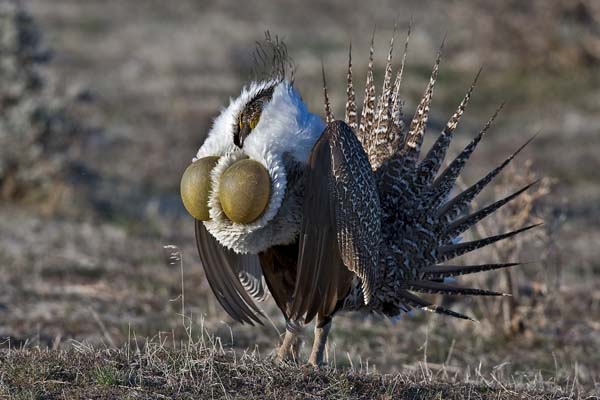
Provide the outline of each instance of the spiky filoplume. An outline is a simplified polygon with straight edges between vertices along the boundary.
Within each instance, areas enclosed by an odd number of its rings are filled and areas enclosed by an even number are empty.
[[[436,293],[452,295],[476,295],[495,296],[504,294],[486,290],[461,287],[441,282],[443,278],[515,266],[519,263],[506,263],[460,266],[441,264],[455,258],[501,240],[507,239],[534,227],[530,226],[518,230],[464,243],[459,242],[460,235],[484,218],[529,189],[535,182],[498,201],[470,214],[465,214],[471,202],[529,142],[520,147],[508,158],[473,185],[449,200],[450,194],[464,166],[502,108],[498,109],[474,138],[444,170],[440,170],[454,133],[470,99],[481,70],[477,74],[471,86],[443,130],[425,156],[419,161],[420,154],[441,59],[443,43],[438,53],[428,84],[408,128],[404,126],[401,116],[402,103],[399,92],[404,70],[408,36],[401,65],[392,86],[392,68],[393,38],[390,43],[381,93],[377,97],[373,73],[373,40],[370,48],[364,101],[359,122],[355,118],[356,113],[350,54],[347,85],[346,122],[350,127],[359,125],[356,133],[370,162],[377,184],[381,213],[380,264],[377,288],[373,293],[374,298],[368,308],[391,316],[414,307],[461,318],[468,317],[432,304],[412,293]],[[345,301],[345,308],[354,309],[365,307],[361,294],[363,288],[358,284]]]

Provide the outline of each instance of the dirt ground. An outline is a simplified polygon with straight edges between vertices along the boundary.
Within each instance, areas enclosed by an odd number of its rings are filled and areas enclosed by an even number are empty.
[[[472,182],[536,132],[538,137],[519,157],[517,167],[530,160],[536,174],[556,180],[551,193],[536,207],[552,234],[552,249],[541,248],[534,237],[516,256],[524,261],[539,260],[518,274],[520,327],[511,333],[503,332],[501,303],[461,299],[453,306],[482,320],[475,324],[417,312],[394,323],[373,316],[343,315],[335,319],[327,360],[336,366],[365,365],[385,373],[418,370],[423,362],[446,373],[469,377],[493,374],[499,379],[526,380],[539,376],[549,381],[576,382],[588,390],[600,390],[600,174],[600,50],[600,12],[593,1],[551,1],[542,14],[537,1],[522,7],[515,1],[502,8],[489,2],[382,1],[373,6],[361,1],[243,2],[230,1],[24,0],[23,4],[37,21],[54,56],[44,76],[59,93],[85,89],[90,98],[79,118],[93,129],[70,156],[77,168],[71,169],[53,209],[31,201],[3,200],[0,204],[0,336],[4,348],[39,346],[66,349],[82,342],[98,346],[116,346],[168,332],[179,338],[187,338],[181,312],[197,327],[221,337],[225,348],[254,349],[269,355],[284,327],[272,301],[263,304],[272,321],[261,327],[239,326],[228,319],[211,294],[196,254],[192,221],[179,202],[179,178],[204,138],[212,120],[248,78],[254,45],[267,29],[283,37],[298,67],[295,84],[312,110],[322,112],[320,62],[326,67],[334,111],[342,116],[346,58],[350,41],[353,47],[356,77],[364,75],[371,31],[376,27],[376,79],[381,77],[388,42],[397,21],[397,48],[401,48],[410,19],[413,23],[404,91],[408,110],[412,110],[425,86],[438,47],[446,35],[446,43],[427,144],[454,109],[481,65],[485,68],[452,150],[456,154],[502,101],[508,101],[505,110],[470,162],[463,180]],[[176,245],[183,263],[170,264],[164,245]],[[493,290],[501,286],[500,274],[485,283]]]

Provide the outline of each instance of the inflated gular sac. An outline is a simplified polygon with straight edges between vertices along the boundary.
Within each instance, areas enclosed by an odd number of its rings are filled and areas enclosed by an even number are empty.
[[[188,213],[198,220],[205,221],[209,220],[208,196],[211,190],[211,183],[210,174],[219,159],[217,156],[210,156],[199,159],[188,166],[182,176],[180,187],[181,198]]]
[[[254,221],[263,214],[267,207],[269,201],[271,190],[271,183],[268,171],[262,164],[254,160],[249,159],[245,159],[237,162],[230,166],[223,174],[220,180],[219,197],[223,211],[228,218],[235,223],[248,224]]]

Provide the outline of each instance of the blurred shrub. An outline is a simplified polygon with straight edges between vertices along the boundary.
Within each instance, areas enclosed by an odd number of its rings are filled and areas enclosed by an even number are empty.
[[[0,198],[6,201],[33,200],[47,208],[52,206],[64,191],[65,187],[64,179],[69,167],[69,161],[77,151],[78,140],[87,130],[69,114],[69,106],[78,99],[60,95],[49,85],[44,73],[44,65],[50,60],[50,53],[42,44],[40,31],[30,15],[25,12],[15,0],[0,0]]]
[[[474,278],[478,285],[495,289],[511,295],[507,298],[487,299],[475,298],[477,314],[483,315],[490,329],[501,327],[506,335],[526,333],[529,328],[528,323],[535,308],[542,304],[541,299],[549,292],[557,289],[549,271],[560,273],[560,260],[551,255],[550,250],[557,240],[562,223],[561,216],[545,204],[554,183],[550,178],[540,178],[533,168],[530,160],[520,165],[511,164],[499,178],[494,188],[493,201],[497,201],[533,182],[538,183],[482,221],[474,227],[472,232],[476,238],[482,238],[519,229],[523,227],[543,223],[540,227],[496,243],[480,253],[470,255],[469,264],[496,262],[534,262],[532,266],[522,265]],[[474,209],[480,209],[480,205],[474,203]],[[497,282],[500,275],[502,283]]]

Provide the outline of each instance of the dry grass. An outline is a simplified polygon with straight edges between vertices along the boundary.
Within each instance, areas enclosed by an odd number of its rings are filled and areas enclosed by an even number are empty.
[[[4,394],[20,398],[133,397],[141,398],[172,397],[261,397],[267,389],[272,397],[324,398],[369,397],[491,398],[580,397],[597,390],[600,379],[600,296],[597,289],[600,273],[600,227],[599,135],[600,118],[597,64],[576,61],[567,67],[555,62],[550,71],[486,44],[485,22],[472,25],[463,21],[486,21],[485,2],[447,3],[382,1],[377,8],[360,1],[325,4],[313,0],[299,8],[266,7],[229,0],[213,2],[180,1],[174,4],[149,0],[143,8],[135,1],[25,0],[56,53],[55,62],[43,71],[54,86],[69,94],[71,86],[93,89],[85,111],[72,113],[88,125],[106,127],[83,136],[78,146],[59,153],[70,160],[68,187],[50,213],[43,210],[47,201],[16,202],[8,195],[0,205],[0,338],[0,383]],[[482,321],[476,324],[419,313],[394,323],[371,316],[347,314],[336,317],[328,350],[328,368],[318,372],[298,366],[276,366],[268,359],[284,326],[272,300],[261,305],[272,320],[257,328],[231,324],[210,291],[196,255],[192,224],[181,206],[177,187],[182,169],[187,165],[219,107],[239,90],[249,65],[246,55],[266,28],[284,36],[299,67],[296,83],[312,110],[321,111],[320,58],[324,60],[330,79],[332,100],[340,116],[347,42],[353,41],[357,77],[364,74],[372,25],[378,25],[377,44],[386,43],[398,11],[402,29],[413,14],[415,21],[404,90],[408,108],[422,92],[444,30],[449,33],[431,120],[436,129],[453,110],[479,66],[496,55],[504,62],[488,62],[451,152],[457,152],[500,100],[511,98],[499,123],[480,145],[465,172],[467,185],[492,167],[533,132],[542,132],[518,159],[532,158],[537,175],[559,177],[552,191],[534,203],[526,197],[513,212],[485,222],[486,232],[497,233],[530,219],[544,218],[545,228],[519,246],[483,253],[486,262],[496,257],[542,261],[516,269],[511,277],[515,301],[505,314],[506,301],[460,299],[451,306]],[[531,180],[531,172],[521,163],[503,176],[498,193],[485,193],[481,205]],[[502,272],[475,281],[485,288],[505,290]],[[184,268],[171,264],[162,246],[176,244]],[[497,6],[500,21],[521,22],[514,8]],[[535,18],[560,35],[569,21]],[[573,47],[547,35],[561,58]],[[381,75],[384,49],[376,48],[376,75]],[[528,39],[517,29],[505,45]],[[43,101],[57,102],[51,91]]]
[[[494,373],[483,375],[478,371],[473,375],[457,374],[444,366],[430,366],[425,359],[419,365],[419,369],[398,374],[379,374],[364,366],[338,369],[336,364],[317,370],[309,366],[276,363],[269,357],[261,356],[257,350],[240,353],[225,348],[220,338],[213,336],[202,330],[197,340],[193,340],[189,329],[189,341],[179,342],[168,335],[162,335],[141,344],[134,338],[121,348],[96,348],[75,342],[69,351],[55,351],[38,349],[7,349],[0,352],[0,396],[11,399],[144,398],[303,399],[550,399],[585,398],[593,395],[584,393],[576,380],[561,382],[562,386],[553,380],[545,381],[539,375],[532,378],[513,377],[509,380],[501,379]]]

